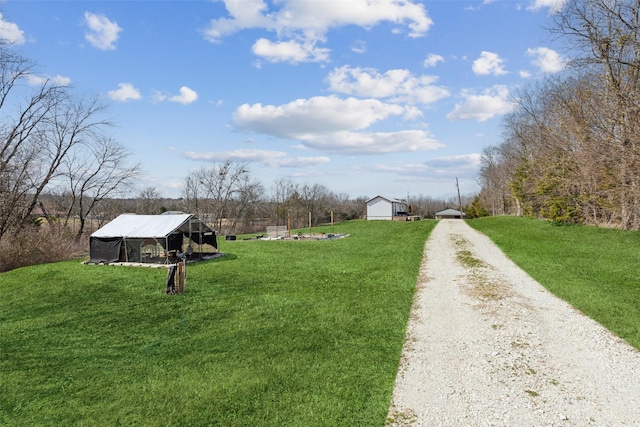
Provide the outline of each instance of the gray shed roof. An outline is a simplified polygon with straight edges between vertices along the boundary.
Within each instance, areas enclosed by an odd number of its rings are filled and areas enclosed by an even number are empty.
[[[449,208],[435,213],[435,216],[466,216],[466,213],[453,209]]]
[[[387,197],[379,195],[366,200],[365,204],[377,198],[381,198],[388,201],[394,203],[398,203],[403,204],[406,202],[403,200],[392,198]]]

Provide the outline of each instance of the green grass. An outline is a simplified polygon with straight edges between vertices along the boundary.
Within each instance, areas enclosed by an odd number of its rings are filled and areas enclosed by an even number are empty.
[[[548,222],[516,217],[493,217],[470,220],[468,224],[489,236],[513,261],[554,294],[565,300],[634,346],[640,349],[640,233],[636,231],[625,231],[584,226],[558,226]]]
[[[425,240],[435,224],[431,221],[400,223],[384,221],[355,221],[315,230],[351,234],[347,239],[320,241],[221,241],[221,250],[227,257],[188,266],[186,294],[164,296],[166,270],[84,265],[77,261],[36,266],[0,273],[0,425],[23,426],[90,426],[121,425],[168,426],[367,426],[384,425],[393,388]]]

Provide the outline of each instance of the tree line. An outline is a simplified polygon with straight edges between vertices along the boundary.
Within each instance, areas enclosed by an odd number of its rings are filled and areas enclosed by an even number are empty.
[[[92,228],[100,227],[122,213],[151,214],[161,214],[171,210],[194,214],[214,228],[221,235],[233,234],[264,233],[267,226],[280,225],[295,230],[348,220],[366,218],[366,196],[352,197],[343,193],[335,193],[322,184],[297,183],[285,178],[278,179],[268,187],[253,178],[247,164],[227,161],[203,166],[185,178],[181,198],[163,198],[161,189],[148,186],[132,197],[106,199],[91,212]],[[435,198],[418,194],[407,201],[413,214],[432,219],[436,211],[458,206],[457,198]],[[60,195],[46,194],[42,197],[49,206],[66,206]],[[466,196],[462,198],[465,204],[471,204],[471,196]]]
[[[560,40],[564,40],[573,56],[566,71],[558,77],[550,78],[522,90],[517,97],[517,108],[504,119],[504,138],[500,144],[486,148],[482,154],[482,163],[479,179],[482,188],[478,200],[493,215],[513,214],[544,218],[559,222],[613,226],[625,229],[640,230],[640,0],[568,0],[560,11],[556,13],[549,31]]]

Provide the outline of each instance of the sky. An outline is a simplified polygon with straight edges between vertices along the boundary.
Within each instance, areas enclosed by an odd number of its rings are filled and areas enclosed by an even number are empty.
[[[517,91],[564,69],[567,61],[546,29],[563,0],[424,1],[416,0],[312,0],[62,1],[0,0],[0,37],[38,65],[28,83],[35,85],[43,79],[54,79],[84,96],[99,96],[115,126],[106,132],[131,152],[130,161],[140,163],[143,171],[131,194],[154,186],[163,197],[181,197],[184,178],[199,168],[222,162],[247,163],[252,178],[261,182],[268,194],[279,179],[299,184],[322,184],[333,192],[354,198],[382,196],[409,199],[414,195],[447,198],[457,196],[456,179],[463,196],[479,192],[478,175],[483,148],[501,143],[503,116],[513,110]]]

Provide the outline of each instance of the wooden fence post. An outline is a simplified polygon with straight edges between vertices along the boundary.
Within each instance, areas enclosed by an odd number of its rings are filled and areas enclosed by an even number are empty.
[[[176,277],[178,281],[177,289],[178,293],[184,293],[186,288],[186,264],[184,260],[183,260],[177,263],[178,269]]]
[[[186,288],[186,260],[183,259],[175,264],[170,266],[168,271],[167,282],[166,294],[184,293]]]

